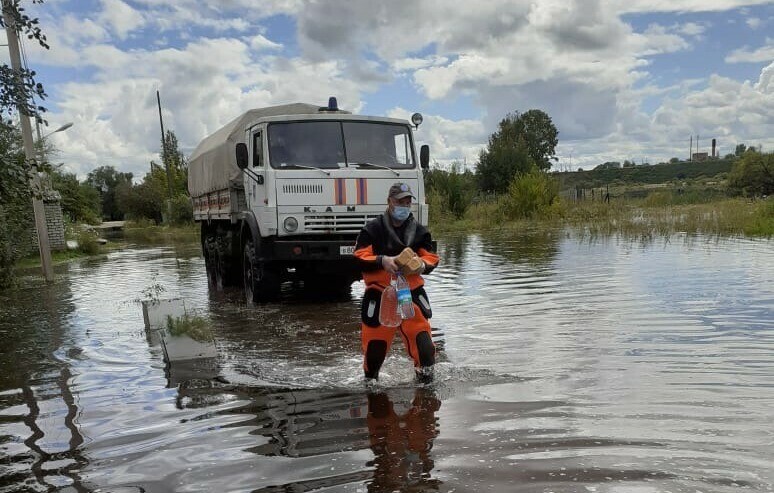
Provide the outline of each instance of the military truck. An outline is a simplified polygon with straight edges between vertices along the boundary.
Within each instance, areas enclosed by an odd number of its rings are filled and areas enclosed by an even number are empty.
[[[283,281],[296,280],[308,287],[329,292],[347,290],[359,274],[353,255],[355,240],[364,223],[385,212],[389,186],[398,181],[410,184],[418,200],[412,205],[414,217],[422,224],[427,224],[428,209],[425,199],[423,176],[429,161],[429,148],[423,145],[417,160],[413,132],[423,120],[420,114],[414,114],[411,121],[382,117],[355,115],[339,109],[334,97],[326,106],[298,103],[248,110],[203,140],[190,156],[188,186],[193,201],[194,219],[201,224],[201,244],[209,278],[214,286],[243,285],[247,300],[254,302],[277,298]]]

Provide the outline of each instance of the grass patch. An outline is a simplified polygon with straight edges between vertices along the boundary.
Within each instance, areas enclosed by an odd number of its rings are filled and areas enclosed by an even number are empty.
[[[199,241],[200,233],[200,228],[198,224],[193,223],[182,225],[156,225],[151,221],[135,221],[125,223],[124,230],[124,238],[128,241],[138,243],[156,244],[165,243],[187,243]]]
[[[177,317],[167,316],[167,329],[171,336],[187,336],[198,342],[209,342],[214,341],[214,336],[208,319],[204,317],[196,315],[185,314],[181,317]]]
[[[51,252],[53,265],[63,264],[78,259],[87,257],[91,255],[80,250],[68,250],[64,251]],[[39,267],[41,266],[40,257],[38,253],[21,259],[16,263],[16,267],[20,269],[25,269]]]

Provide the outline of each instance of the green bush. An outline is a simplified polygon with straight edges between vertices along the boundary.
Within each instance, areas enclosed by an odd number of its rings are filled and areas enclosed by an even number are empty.
[[[558,199],[558,182],[546,173],[536,170],[530,172],[517,175],[509,185],[507,194],[504,200],[504,207],[508,218],[512,219],[542,217],[548,218],[562,214],[561,205]]]
[[[188,195],[180,194],[173,198],[170,202],[170,212],[168,222],[172,224],[178,225],[191,223],[193,220],[193,208],[191,200]]]
[[[425,180],[428,198],[435,194],[436,207],[441,207],[444,211],[448,211],[456,219],[462,218],[470,206],[476,187],[474,175],[469,171],[460,172],[460,163],[453,163],[450,171],[434,169],[425,174]]]
[[[95,231],[88,229],[80,229],[76,232],[75,236],[78,246],[78,250],[85,254],[92,255],[99,253],[100,249],[100,245],[98,241],[98,236]]]
[[[752,236],[770,237],[774,236],[774,198],[770,197],[765,200],[759,202],[749,222],[745,224],[744,229],[745,234]]]
[[[736,193],[746,196],[762,196],[774,194],[774,153],[762,154],[758,152],[749,150],[744,153],[742,157],[735,162],[729,176],[729,188]]]

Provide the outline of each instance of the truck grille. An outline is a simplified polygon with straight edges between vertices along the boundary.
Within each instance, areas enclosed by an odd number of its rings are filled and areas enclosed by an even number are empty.
[[[282,187],[282,192],[285,194],[323,194],[323,188],[322,184],[284,184]]]
[[[376,217],[381,214],[355,215],[344,215],[326,214],[324,215],[305,216],[304,221],[304,231],[308,233],[316,232],[335,233],[359,233],[366,222]]]

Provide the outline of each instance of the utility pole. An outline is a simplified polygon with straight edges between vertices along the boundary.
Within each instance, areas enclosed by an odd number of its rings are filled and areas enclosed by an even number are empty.
[[[172,188],[167,151],[167,145],[166,136],[164,130],[160,98],[160,94],[157,89],[157,99],[160,123],[162,138],[162,159],[164,163],[167,179],[168,193],[168,197],[171,202],[172,196]]]
[[[31,124],[25,109],[17,94],[17,107],[19,114],[26,162],[33,165],[33,176],[30,181],[33,207],[42,271],[47,282],[53,281],[54,277],[50,246],[46,222],[44,203],[39,195],[42,191],[40,184],[40,178],[36,160]],[[18,86],[23,88],[21,76],[21,59],[15,21],[8,11],[11,7],[9,0],[2,0],[3,17],[6,29],[12,69],[17,79]]]

